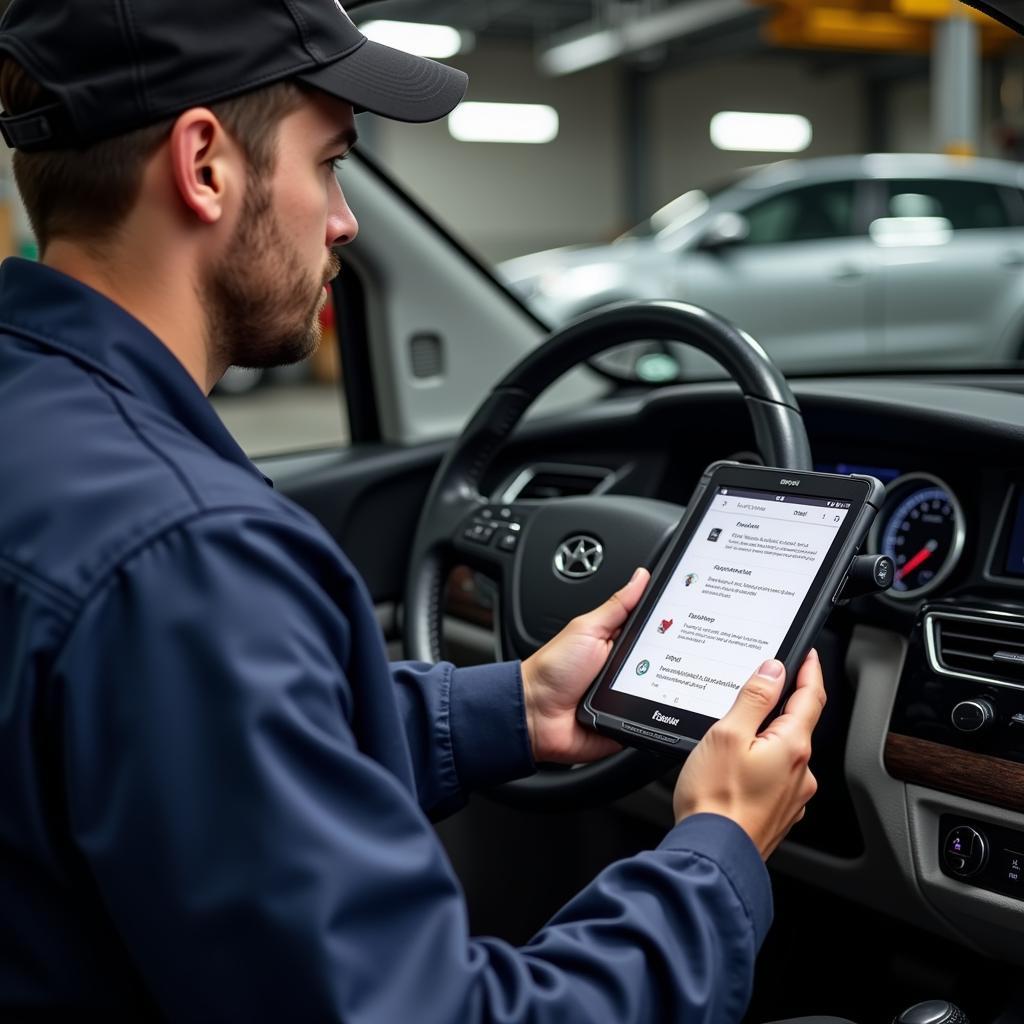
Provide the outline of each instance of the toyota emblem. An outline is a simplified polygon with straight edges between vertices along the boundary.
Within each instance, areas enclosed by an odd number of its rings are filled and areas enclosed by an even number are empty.
[[[604,559],[603,545],[594,538],[586,535],[578,535],[568,539],[559,546],[554,557],[554,567],[557,573],[563,577],[572,580],[588,578],[598,571]]]

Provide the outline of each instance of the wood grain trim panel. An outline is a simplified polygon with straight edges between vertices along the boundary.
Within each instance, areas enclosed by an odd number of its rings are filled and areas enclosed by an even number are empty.
[[[889,774],[895,778],[945,792],[959,795],[1007,809],[1024,811],[1024,766],[993,757],[890,732],[887,737],[884,753],[884,764]]]

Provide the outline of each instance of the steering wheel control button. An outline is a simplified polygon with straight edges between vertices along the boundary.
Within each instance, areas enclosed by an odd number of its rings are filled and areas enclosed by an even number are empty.
[[[989,700],[982,698],[977,698],[959,702],[952,710],[951,719],[955,728],[962,732],[969,733],[977,732],[992,724],[995,719],[995,709]]]
[[[519,533],[507,531],[505,531],[498,541],[497,546],[500,551],[511,553],[517,549],[520,537]]]
[[[972,827],[964,825],[952,829],[947,835],[943,845],[943,857],[946,867],[955,875],[966,878],[976,874],[984,867],[988,859],[988,845],[983,835]]]
[[[495,527],[477,523],[466,529],[463,535],[466,539],[482,545],[488,545],[491,541],[495,533]]]

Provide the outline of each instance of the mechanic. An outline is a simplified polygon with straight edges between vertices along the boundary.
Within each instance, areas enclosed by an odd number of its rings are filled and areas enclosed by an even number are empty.
[[[470,791],[531,773],[536,761],[586,762],[613,752],[613,743],[579,728],[572,713],[649,578],[642,569],[602,607],[579,618],[526,662],[469,669],[389,662],[366,587],[321,525],[272,489],[219,422],[206,396],[228,366],[280,366],[310,354],[339,247],[358,231],[334,172],[355,139],[353,108],[401,120],[428,121],[448,114],[466,90],[462,73],[364,40],[336,0],[13,0],[0,27],[2,127],[41,249],[41,263],[10,259],[0,269],[0,779],[0,1020],[357,1021],[374,1023],[738,1021],[749,1000],[754,958],[771,920],[771,893],[764,861],[800,816],[816,785],[807,767],[811,735],[825,698],[817,656],[808,657],[785,714],[757,735],[782,686],[781,664],[767,662],[687,762],[673,797],[677,823],[657,849],[611,865],[523,948],[469,936],[463,895],[429,820],[459,808]]]

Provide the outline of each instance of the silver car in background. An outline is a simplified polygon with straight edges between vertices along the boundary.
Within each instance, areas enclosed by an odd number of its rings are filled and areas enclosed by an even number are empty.
[[[611,245],[560,248],[506,261],[499,273],[545,322],[555,326],[608,303],[625,299],[675,298],[712,309],[754,336],[785,371],[866,366],[997,364],[1024,358],[1024,169],[1011,161],[931,155],[879,154],[775,163],[754,169],[714,190],[690,190]],[[673,378],[672,361],[652,361],[634,363],[640,376]],[[697,361],[685,357],[686,370],[697,369]]]

